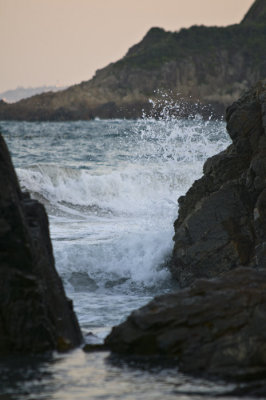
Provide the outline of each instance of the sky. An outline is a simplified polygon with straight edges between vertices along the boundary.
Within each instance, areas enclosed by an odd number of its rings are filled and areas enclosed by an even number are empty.
[[[155,26],[174,31],[193,25],[222,26],[239,23],[253,2],[253,0],[0,0],[0,92],[21,86],[26,87],[36,87],[45,85],[64,86],[90,79],[94,75],[95,71],[119,59],[125,55],[129,47],[139,42],[150,28]]]

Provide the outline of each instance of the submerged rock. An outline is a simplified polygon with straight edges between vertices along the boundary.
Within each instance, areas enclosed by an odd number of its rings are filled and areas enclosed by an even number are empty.
[[[52,247],[49,235],[48,219],[44,208],[38,201],[30,199],[28,194],[22,193],[5,143],[0,134],[0,354],[19,353],[32,353],[55,349],[64,351],[80,344],[82,339],[80,329],[73,308],[71,300],[67,299],[62,283],[55,269]]]
[[[265,377],[266,371],[266,271],[255,271],[246,267],[229,272],[225,277],[214,280],[198,280],[191,288],[185,289],[173,294],[164,295],[156,298],[147,305],[132,313],[124,323],[114,328],[105,341],[105,345],[114,352],[122,354],[132,354],[140,356],[151,356],[156,355],[176,358],[181,371],[194,374],[203,373],[227,378],[250,379]]]
[[[266,264],[266,142],[266,81],[259,83],[239,100],[227,109],[226,116],[228,132],[233,142],[225,151],[208,159],[203,168],[204,173],[203,177],[195,182],[185,196],[179,197],[179,216],[175,223],[174,249],[171,265],[171,272],[183,287],[192,283],[195,279],[204,277],[211,278],[240,266],[257,267],[264,268]]]
[[[74,288],[75,291],[86,291],[86,290],[91,292],[97,290],[98,286],[96,282],[85,272],[77,271],[73,272],[72,272],[71,276],[69,280],[69,281]]]

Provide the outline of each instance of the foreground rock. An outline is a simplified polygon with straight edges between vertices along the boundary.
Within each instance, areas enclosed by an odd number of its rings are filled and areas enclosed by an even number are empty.
[[[156,298],[146,306],[132,313],[124,323],[112,330],[104,343],[115,353],[145,356],[163,356],[176,359],[181,370],[186,373],[211,375],[235,379],[253,380],[265,378],[266,370],[266,164],[266,83],[261,82],[227,110],[227,127],[234,144],[224,151],[206,161],[204,168],[204,176],[193,184],[186,196],[179,199],[180,207],[179,217],[175,224],[175,245],[171,267],[173,274],[183,286],[193,284],[190,288],[184,289],[177,293],[167,295]],[[251,393],[266,393],[265,380],[252,385]],[[196,278],[211,278],[217,276],[212,280]]]
[[[7,148],[3,139],[0,134],[0,355],[14,353],[32,353],[55,349],[63,351],[78,345],[82,339],[80,329],[72,307],[72,302],[66,298],[62,283],[55,269],[52,249],[49,232],[47,215],[42,205],[21,192],[13,166]]]
[[[166,295],[156,298],[146,306],[132,313],[126,321],[119,326],[114,328],[111,333],[106,339],[105,343],[113,352],[145,356],[158,355],[176,358],[181,371],[194,374],[203,373],[227,378],[250,379],[265,377],[266,371],[266,272],[243,268],[230,272],[223,279],[210,280],[198,280],[190,289],[184,289],[177,293]]]
[[[240,266],[266,268],[266,81],[259,83],[239,100],[227,109],[226,118],[228,131],[233,143],[224,151],[207,160],[204,166],[204,176],[193,184],[185,196],[179,198],[179,216],[175,224],[174,248],[171,266],[171,270],[182,286],[190,285],[195,279],[204,277],[211,278]]]

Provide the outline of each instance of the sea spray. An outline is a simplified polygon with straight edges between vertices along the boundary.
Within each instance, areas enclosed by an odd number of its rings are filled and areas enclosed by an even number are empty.
[[[159,119],[147,118],[136,121],[119,120],[58,123],[28,123],[23,125],[22,134],[20,123],[3,123],[7,138],[13,154],[22,187],[45,204],[48,211],[57,267],[74,302],[83,329],[96,329],[98,334],[106,334],[110,326],[116,324],[134,308],[138,307],[156,294],[171,290],[173,283],[167,269],[167,263],[172,250],[173,223],[178,213],[177,198],[185,192],[196,178],[201,176],[203,162],[210,156],[225,148],[228,144],[224,122],[204,120],[199,117],[192,119],[174,119],[166,109]]]

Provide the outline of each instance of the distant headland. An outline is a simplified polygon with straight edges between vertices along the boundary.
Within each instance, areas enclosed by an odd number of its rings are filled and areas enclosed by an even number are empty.
[[[180,111],[183,116],[192,112],[212,113],[216,116],[223,115],[226,107],[238,98],[242,93],[259,80],[266,78],[266,0],[256,0],[240,23],[226,27],[216,27],[194,26],[188,29],[182,29],[178,32],[169,32],[159,28],[151,28],[141,42],[131,47],[123,58],[98,71],[92,79],[58,92],[47,92],[10,104],[0,100],[0,120],[48,121],[87,120],[95,118],[138,118],[151,109],[150,99],[161,97],[159,93],[168,93],[173,101],[181,101],[187,105]],[[197,108],[193,107],[196,102]]]
[[[31,97],[38,94],[44,93],[50,91],[57,92],[57,91],[66,89],[66,86],[48,86],[44,85],[46,86],[30,87],[24,87],[20,86],[15,89],[7,90],[1,93],[0,94],[0,100],[4,100],[7,103],[13,103],[21,100],[27,98]]]

